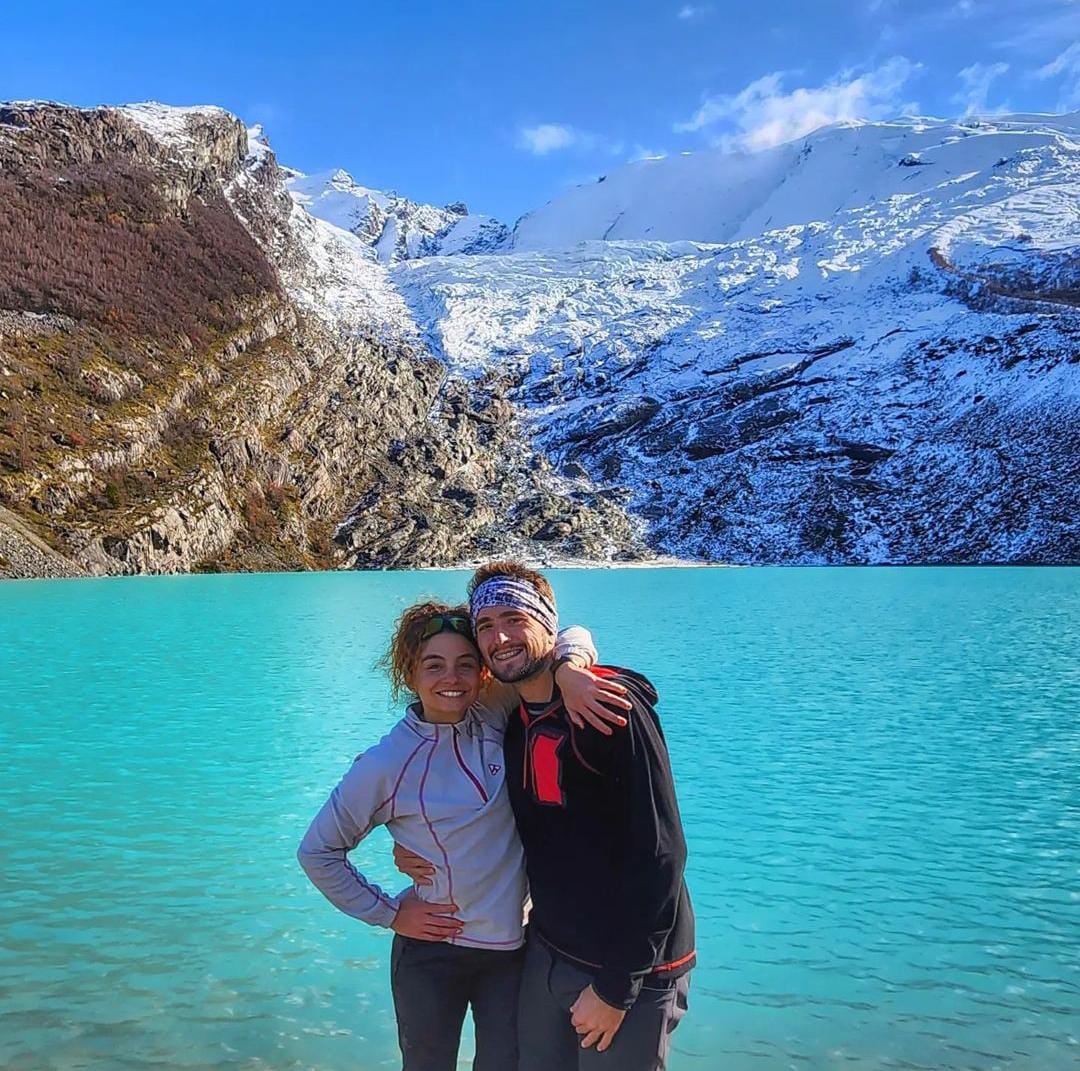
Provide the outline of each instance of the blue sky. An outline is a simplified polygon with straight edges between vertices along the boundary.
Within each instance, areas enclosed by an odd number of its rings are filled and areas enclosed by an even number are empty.
[[[1080,0],[767,0],[752,4],[640,0],[396,2],[301,3],[49,3],[8,5],[0,38],[0,99],[49,98],[85,105],[153,99],[175,104],[217,104],[264,126],[281,161],[309,172],[342,166],[365,184],[439,204],[456,200],[509,221],[572,186],[642,155],[720,147],[753,149],[801,135],[821,123],[848,117],[881,118],[909,111],[931,115],[1080,109]]]

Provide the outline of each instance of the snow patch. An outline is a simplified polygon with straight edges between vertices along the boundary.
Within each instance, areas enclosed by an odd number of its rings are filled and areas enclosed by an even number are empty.
[[[194,151],[195,145],[190,133],[189,118],[203,118],[233,120],[233,116],[222,108],[210,105],[179,107],[153,102],[144,102],[126,105],[119,110],[136,123],[148,134],[156,140],[179,153],[189,153]]]

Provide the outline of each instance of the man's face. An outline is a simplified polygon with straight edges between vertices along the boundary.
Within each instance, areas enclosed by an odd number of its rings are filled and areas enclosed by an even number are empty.
[[[533,676],[541,669],[553,652],[555,638],[532,616],[514,607],[496,606],[482,609],[477,618],[475,630],[477,643],[484,661],[495,678],[505,683],[515,683]]]

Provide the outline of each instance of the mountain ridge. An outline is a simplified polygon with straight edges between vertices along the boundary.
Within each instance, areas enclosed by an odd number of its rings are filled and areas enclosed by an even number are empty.
[[[80,109],[35,104],[0,108],[0,212],[0,282],[0,498],[21,527],[3,523],[0,574],[26,576],[46,571],[94,575],[197,570],[436,565],[476,552],[646,554],[627,516],[606,498],[564,495],[543,459],[515,437],[515,422],[502,408],[503,385],[465,383],[415,346],[377,264],[357,237],[310,217],[293,202],[269,146],[249,142],[244,125],[219,109]],[[29,224],[39,228],[40,268],[17,237]],[[552,514],[569,519],[570,531],[555,537],[543,533]],[[146,309],[166,307],[176,305],[175,319],[146,320]],[[56,552],[44,563],[25,529]],[[101,279],[94,273],[112,257],[116,265]]]
[[[148,378],[100,349],[109,325],[71,318],[62,308],[9,306],[0,351],[10,372],[14,347],[22,396],[0,395],[0,497],[76,568],[91,571],[449,564],[509,549],[541,561],[650,555],[745,563],[1080,561],[1080,116],[900,121],[828,128],[749,161],[725,160],[731,172],[708,196],[747,189],[711,216],[708,197],[662,196],[640,177],[719,168],[717,160],[631,165],[519,219],[513,234],[459,206],[421,206],[365,187],[342,171],[311,177],[280,166],[262,131],[216,109],[151,105],[95,110],[31,104],[0,110],[0,173],[20,189],[62,166],[126,169],[178,215],[217,204],[237,219],[271,266],[278,294],[259,306],[229,301],[245,325],[224,364],[187,338],[187,360],[206,365],[168,408],[127,427],[163,435],[183,411],[191,430],[166,449],[163,473],[111,482],[100,462],[85,462],[92,425],[80,420],[49,438],[56,401],[32,394],[35,374],[67,415],[144,405]],[[643,238],[678,219],[707,215],[714,239]],[[126,496],[150,493],[156,480],[182,496],[137,511]],[[115,444],[90,454],[137,467],[142,454]],[[89,362],[65,350],[72,332],[89,340]],[[277,385],[254,405],[258,376]]]

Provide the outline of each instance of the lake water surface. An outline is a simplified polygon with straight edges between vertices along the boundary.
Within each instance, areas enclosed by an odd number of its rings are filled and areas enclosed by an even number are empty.
[[[657,683],[686,825],[700,952],[688,1016],[675,1035],[674,1071],[882,1068],[1073,1070],[1080,1052],[1080,569],[690,569],[553,572],[564,622],[589,625],[606,660],[639,668]],[[306,825],[357,751],[379,738],[396,716],[374,662],[400,609],[422,593],[460,597],[467,575],[454,573],[224,576],[0,584],[0,861],[0,1066],[15,1071],[86,1068],[223,1068],[358,1071],[399,1066],[387,976],[389,935],[337,914],[306,881],[293,856]],[[356,851],[361,866],[395,889],[386,838],[376,834]]]

